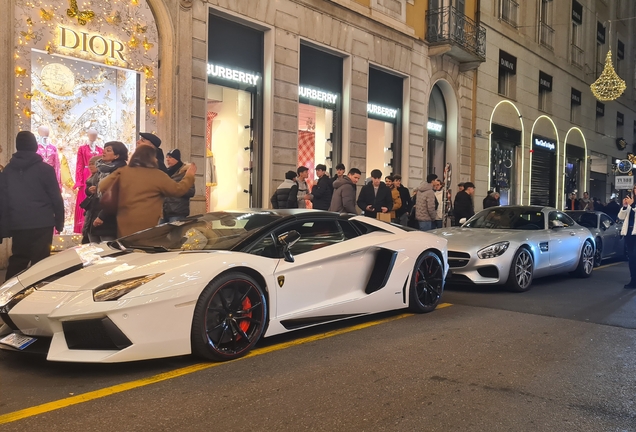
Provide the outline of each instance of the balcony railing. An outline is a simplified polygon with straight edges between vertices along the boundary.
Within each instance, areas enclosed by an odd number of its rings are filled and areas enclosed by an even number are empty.
[[[540,21],[540,44],[550,49],[553,49],[553,41],[554,29],[545,23]]]
[[[575,66],[580,67],[578,68],[583,68],[584,53],[583,49],[573,44],[571,46],[571,63]]]
[[[486,51],[486,30],[471,19],[451,6],[432,10],[426,11],[427,29],[427,33],[426,38],[429,43],[453,43],[460,46],[465,50],[477,56],[481,61],[485,61]]]
[[[518,12],[518,3],[514,0],[501,0],[501,19],[516,28],[518,24],[517,22]]]

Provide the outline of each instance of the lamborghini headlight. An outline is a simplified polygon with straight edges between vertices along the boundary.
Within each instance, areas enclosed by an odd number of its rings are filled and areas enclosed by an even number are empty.
[[[509,246],[509,242],[505,241],[503,242],[499,242],[486,247],[478,251],[477,256],[481,259],[487,259],[496,257],[500,256],[507,250]]]
[[[111,282],[100,286],[94,290],[93,295],[94,301],[109,301],[118,299],[139,287],[163,275],[162,273],[155,274]]]

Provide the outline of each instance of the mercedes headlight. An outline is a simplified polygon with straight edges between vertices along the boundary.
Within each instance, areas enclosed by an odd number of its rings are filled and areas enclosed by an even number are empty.
[[[502,255],[508,248],[510,243],[506,241],[502,242],[499,242],[486,247],[478,251],[477,256],[481,259],[487,259],[497,257]]]
[[[150,275],[111,282],[103,285],[94,290],[93,295],[94,301],[109,301],[118,299],[139,287],[163,275],[163,273],[158,273]]]

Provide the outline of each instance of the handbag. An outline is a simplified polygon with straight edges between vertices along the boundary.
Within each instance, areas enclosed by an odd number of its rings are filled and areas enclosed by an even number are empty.
[[[93,193],[93,195],[87,196],[78,206],[84,210],[88,210],[91,206],[91,204],[95,196]]]
[[[390,213],[386,212],[388,213],[377,212],[379,213],[376,213],[376,217],[378,220],[386,222],[391,223],[391,217]]]
[[[120,180],[119,176],[113,183],[110,188],[103,192],[100,201],[100,209],[107,215],[115,215],[117,212],[119,198]]]

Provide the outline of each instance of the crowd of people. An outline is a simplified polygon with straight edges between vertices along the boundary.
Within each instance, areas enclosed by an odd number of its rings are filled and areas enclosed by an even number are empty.
[[[107,241],[155,226],[160,222],[175,221],[186,217],[190,214],[189,199],[195,194],[194,177],[197,169],[195,165],[182,163],[179,149],[172,150],[164,160],[160,138],[151,133],[141,133],[135,150],[129,160],[127,146],[119,141],[111,141],[104,144],[103,154],[91,158],[88,163],[91,175],[86,182],[85,197],[79,204],[85,215],[82,233],[84,243]],[[37,152],[38,143],[34,134],[28,131],[20,131],[16,137],[16,151],[5,168],[0,173],[0,239],[12,237],[12,248],[6,275],[6,280],[50,255],[54,232],[62,232],[64,228],[64,204],[54,168],[45,162]],[[107,200],[115,204],[107,206]]]
[[[346,168],[344,164],[337,164],[336,169],[337,174],[332,178],[328,177],[326,165],[318,164],[316,168],[317,182],[309,192],[307,182],[309,170],[306,166],[299,166],[296,171],[286,171],[285,179],[275,190],[270,199],[271,207],[276,209],[306,208],[309,201],[312,208],[344,213],[360,213],[365,216],[416,228],[425,231],[441,228],[445,218],[443,202],[451,203],[449,190],[444,198],[444,185],[437,175],[431,174],[411,193],[407,187],[402,184],[402,178],[399,174],[384,176],[380,169],[373,169],[361,188],[357,198],[357,186],[362,174],[358,168],[351,168],[346,175]],[[474,215],[473,198],[475,187],[472,182],[458,184],[458,191],[452,206],[448,205],[448,212],[454,225],[459,225]]]

